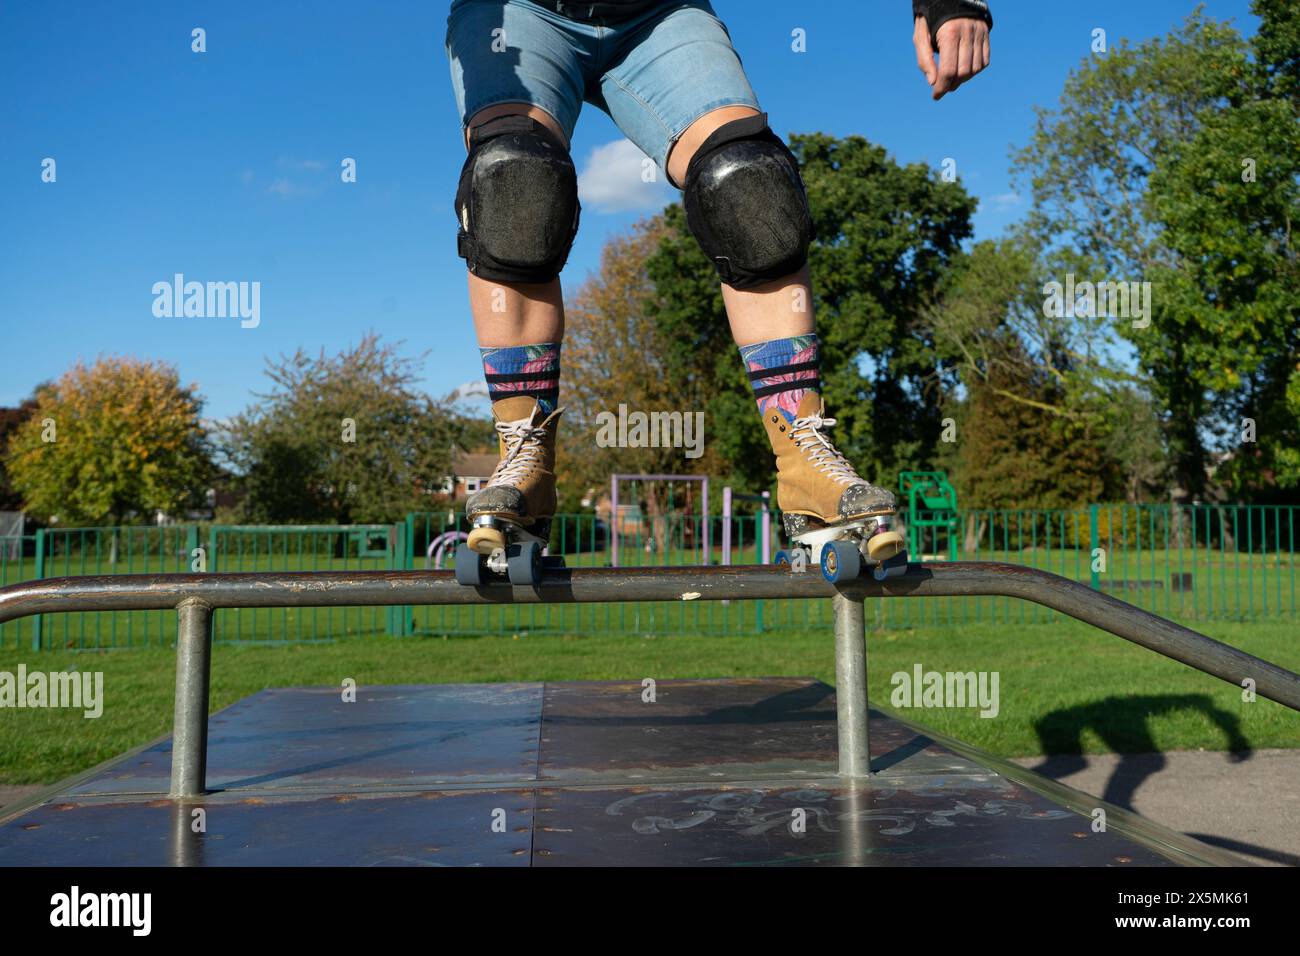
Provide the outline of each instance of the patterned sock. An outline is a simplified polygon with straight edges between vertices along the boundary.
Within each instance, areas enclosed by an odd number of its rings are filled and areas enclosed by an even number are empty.
[[[516,347],[480,348],[490,400],[494,402],[507,398],[527,395],[536,398],[544,416],[554,411],[557,403],[560,374],[560,343],[544,343]]]
[[[740,352],[751,382],[760,412],[766,413],[770,409],[779,409],[788,422],[793,421],[801,401],[807,391],[820,392],[819,361],[819,346],[816,334],[808,334],[741,347]]]

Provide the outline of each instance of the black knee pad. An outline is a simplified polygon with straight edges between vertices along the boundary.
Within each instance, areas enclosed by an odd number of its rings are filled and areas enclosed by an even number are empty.
[[[458,252],[474,275],[493,281],[520,282],[547,282],[557,277],[566,260],[578,228],[579,210],[576,169],[565,146],[547,127],[526,116],[505,116],[475,128],[471,134],[470,149],[459,180],[455,206],[459,223]]]
[[[725,283],[741,290],[789,275],[804,267],[814,231],[806,194],[793,154],[768,126],[766,113],[729,122],[712,133],[693,156],[685,177],[684,202],[688,226]]]

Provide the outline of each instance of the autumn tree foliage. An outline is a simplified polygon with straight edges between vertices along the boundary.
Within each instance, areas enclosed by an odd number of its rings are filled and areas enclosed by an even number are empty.
[[[103,357],[91,364],[79,362],[56,381],[37,389],[34,409],[10,436],[5,464],[9,479],[25,510],[40,520],[60,523],[64,526],[118,524],[127,519],[148,520],[158,511],[174,515],[201,503],[213,468],[200,416],[202,402],[193,385],[183,386],[175,368],[165,363],[126,357]]]
[[[685,416],[704,411],[704,406],[667,365],[672,331],[659,320],[652,306],[656,292],[645,265],[668,229],[662,215],[636,223],[628,233],[610,239],[602,253],[600,268],[583,283],[566,306],[565,371],[560,403],[566,408],[560,448],[562,498],[570,503],[590,489],[607,487],[611,473],[716,473],[718,462],[711,449],[713,435],[705,431],[702,457],[687,457],[683,447],[610,444],[609,421],[618,417],[620,404],[630,413],[670,412]],[[666,487],[646,485],[646,505],[656,523],[661,522],[666,504]]]
[[[398,521],[406,512],[427,508],[449,471],[452,445],[469,447],[459,419],[417,387],[418,360],[401,355],[398,346],[369,333],[356,344],[333,355],[298,352],[267,362],[266,373],[272,387],[222,428],[219,445],[243,493],[243,520],[266,522],[372,523]]]
[[[0,511],[20,511],[24,508],[21,495],[15,490],[6,468],[10,438],[22,424],[31,418],[37,406],[35,398],[30,396],[15,407],[0,408]]]

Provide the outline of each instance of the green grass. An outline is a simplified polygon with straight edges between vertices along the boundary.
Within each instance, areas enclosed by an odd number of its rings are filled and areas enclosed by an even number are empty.
[[[1044,752],[1036,725],[1043,727],[1049,752],[1071,751],[1077,741],[1085,752],[1118,751],[1292,747],[1300,743],[1300,715],[1265,700],[1243,704],[1238,689],[1075,621],[1007,626],[982,621],[961,626],[879,630],[869,635],[870,697],[889,704],[891,674],[920,664],[927,670],[999,672],[1002,711],[996,719],[981,719],[972,711],[931,709],[908,711],[920,722],[1001,755],[1030,755]],[[803,675],[834,682],[830,628],[819,628],[787,627],[755,637],[704,635],[665,637],[596,631],[587,636],[535,632],[451,637],[387,638],[273,646],[217,645],[214,651],[212,703],[214,711],[267,686],[338,685],[347,677],[366,684]],[[50,783],[170,730],[175,659],[169,647],[149,647],[114,651],[0,649],[0,670],[102,670],[105,675],[105,713],[95,721],[66,710],[0,710],[0,784]],[[1300,648],[1293,624],[1209,622],[1200,630],[1289,669],[1300,669]]]

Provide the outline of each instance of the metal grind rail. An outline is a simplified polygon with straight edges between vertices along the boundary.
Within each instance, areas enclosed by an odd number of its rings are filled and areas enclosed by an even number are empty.
[[[197,798],[205,792],[213,611],[223,608],[242,608],[565,603],[773,599],[829,599],[833,602],[836,655],[839,774],[849,780],[868,774],[865,620],[864,601],[871,598],[982,596],[1014,597],[1033,602],[1090,624],[1240,687],[1250,679],[1258,695],[1300,711],[1300,676],[1084,585],[1044,571],[1004,563],[959,562],[909,565],[906,574],[879,582],[867,576],[832,585],[815,572],[795,573],[777,566],[687,567],[548,570],[539,586],[518,588],[503,582],[474,588],[461,586],[450,571],[364,571],[119,575],[52,578],[0,587],[0,623],[36,614],[174,609],[178,612],[177,673],[170,796],[175,799]]]

